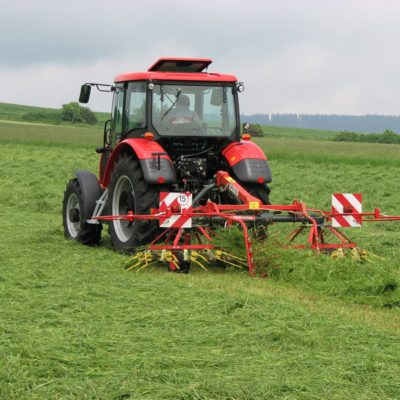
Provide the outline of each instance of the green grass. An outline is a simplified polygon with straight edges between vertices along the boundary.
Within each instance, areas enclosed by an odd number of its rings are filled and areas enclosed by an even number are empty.
[[[52,125],[34,124],[15,122],[8,122],[0,121],[0,139],[4,143],[16,144],[20,142],[41,146],[45,145],[50,147],[57,146],[89,147],[94,148],[102,144],[103,136],[103,132],[101,128],[86,127],[58,126]]]
[[[212,268],[207,272],[195,267],[189,275],[170,274],[160,266],[138,273],[124,271],[123,263],[127,257],[113,252],[105,229],[100,247],[86,247],[64,239],[61,223],[61,204],[65,186],[74,169],[98,170],[98,155],[93,151],[102,141],[101,129],[54,127],[1,122],[0,127],[2,154],[0,161],[0,372],[0,398],[9,399],[359,399],[395,399],[400,397],[400,331],[399,294],[400,268],[399,223],[373,224],[346,232],[366,248],[384,259],[371,257],[371,262],[357,263],[350,259],[336,260],[306,252],[282,252],[283,265],[275,269],[267,279],[253,279],[245,272]],[[346,144],[337,155],[336,143],[301,141],[265,137],[258,141],[269,157],[273,173],[272,202],[286,204],[297,198],[310,206],[330,209],[330,193],[340,191],[363,192],[365,210],[377,207],[388,213],[399,213],[398,197],[399,155],[383,145]]]
[[[262,147],[266,154],[269,160],[283,160],[291,162],[311,162],[315,164],[348,164],[362,166],[400,166],[400,145],[394,144],[356,143],[342,142],[332,142],[324,140],[306,140],[288,137],[276,138],[256,138],[253,140]]]
[[[270,126],[262,126],[263,131],[265,138],[282,138],[314,140],[333,140],[337,135],[338,131],[320,130],[307,129],[286,127]]]

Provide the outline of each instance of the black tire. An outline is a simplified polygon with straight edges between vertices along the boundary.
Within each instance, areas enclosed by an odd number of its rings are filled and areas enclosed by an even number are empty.
[[[141,168],[138,160],[131,155],[122,154],[116,163],[112,173],[109,188],[109,210],[111,215],[125,215],[130,211],[137,215],[149,215],[151,208],[158,208],[159,204],[159,194],[162,189],[160,185],[151,185],[145,182]],[[110,222],[109,229],[112,246],[118,251],[124,253],[134,252],[136,247],[147,243],[152,240],[159,229],[157,220],[134,220],[133,222],[125,220],[114,220]]]
[[[85,219],[82,218],[81,210],[83,210],[83,199],[81,189],[77,178],[70,180],[66,187],[64,194],[63,207],[63,220],[64,234],[66,238],[75,240],[83,244],[92,246],[98,244],[101,238],[102,224],[88,224]]]
[[[260,199],[263,205],[269,205],[271,204],[269,199],[270,189],[266,184],[252,183],[241,183],[242,186],[252,195]],[[253,233],[254,239],[261,243],[266,240],[268,236],[268,226],[260,228],[254,229],[251,223],[247,225],[250,230],[253,229]]]

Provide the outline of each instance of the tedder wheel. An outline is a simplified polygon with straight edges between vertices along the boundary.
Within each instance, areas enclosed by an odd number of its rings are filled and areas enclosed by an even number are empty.
[[[84,201],[78,179],[71,179],[67,185],[64,195],[63,206],[63,224],[65,237],[75,240],[86,245],[96,245],[100,241],[102,226],[101,224],[89,224],[82,218],[83,202]]]
[[[137,215],[149,215],[151,208],[158,208],[159,202],[159,192],[163,191],[163,187],[159,185],[152,185],[145,182],[141,168],[138,160],[132,156],[127,154],[122,154],[116,163],[112,174],[109,189],[109,204],[111,215],[126,215],[130,211]],[[158,231],[158,221],[154,220],[137,220],[133,221],[121,220],[114,220],[110,222],[109,231],[113,247],[118,251],[124,253],[128,253],[134,251],[136,247],[150,241]]]
[[[169,262],[168,265],[168,270],[169,272],[180,273],[184,273],[188,274],[190,272],[190,268],[191,262],[189,261],[184,260],[184,256],[183,251],[173,251],[175,258],[176,256],[176,261],[175,263]],[[176,263],[178,264],[179,268],[174,264]]]

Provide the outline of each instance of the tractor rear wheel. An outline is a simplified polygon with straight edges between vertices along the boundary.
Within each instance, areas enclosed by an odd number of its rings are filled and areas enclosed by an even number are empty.
[[[252,195],[256,197],[262,201],[262,204],[267,205],[271,204],[269,199],[270,189],[266,184],[264,184],[244,183],[240,182],[241,185]]]
[[[72,239],[86,245],[96,245],[100,241],[102,226],[101,224],[88,224],[82,216],[82,211],[84,207],[83,201],[84,201],[78,179],[71,179],[67,185],[64,195],[63,206],[63,220],[64,234],[66,238]]]
[[[144,179],[142,171],[138,160],[131,155],[122,154],[116,163],[112,174],[109,189],[109,204],[111,215],[127,215],[130,210],[136,215],[149,215],[151,208],[158,208],[159,200],[159,195],[162,187],[148,184]],[[158,229],[158,221],[154,220],[138,220],[133,221],[123,220],[114,220],[110,222],[109,229],[112,244],[115,249],[120,252],[125,253],[133,252],[137,246],[142,245],[151,240]]]

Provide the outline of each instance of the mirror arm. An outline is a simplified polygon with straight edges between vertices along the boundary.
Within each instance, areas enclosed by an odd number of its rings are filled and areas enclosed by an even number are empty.
[[[102,92],[110,92],[114,91],[114,85],[107,84],[95,83],[85,83],[85,85],[88,85],[96,87],[97,89],[98,90]]]

